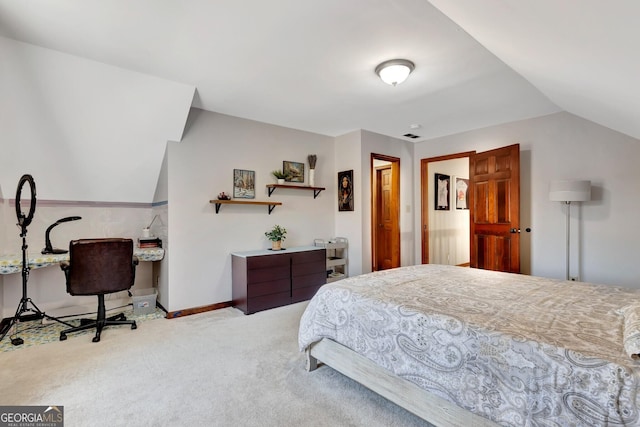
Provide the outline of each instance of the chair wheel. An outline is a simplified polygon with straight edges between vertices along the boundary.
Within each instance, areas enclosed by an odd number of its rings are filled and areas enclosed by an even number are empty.
[[[131,326],[131,328],[132,330],[137,329],[137,324],[134,322]]]
[[[60,336],[59,340],[62,341],[63,341],[67,339],[67,335],[63,333],[61,333]]]
[[[97,335],[92,339],[92,342],[96,343],[100,341],[100,337],[101,336]]]

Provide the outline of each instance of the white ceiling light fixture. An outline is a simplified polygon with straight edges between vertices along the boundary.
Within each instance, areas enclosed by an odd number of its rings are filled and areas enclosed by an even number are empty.
[[[409,60],[403,59],[394,59],[383,62],[375,68],[375,73],[380,77],[382,81],[390,85],[394,86],[405,81],[409,75],[415,68],[415,64]]]

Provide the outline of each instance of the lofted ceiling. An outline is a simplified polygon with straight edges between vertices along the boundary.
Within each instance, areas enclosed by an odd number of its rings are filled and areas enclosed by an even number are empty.
[[[629,0],[606,2],[599,0],[430,0],[329,0],[310,2],[295,0],[90,0],[0,0],[0,36],[197,88],[192,106],[230,115],[333,136],[360,129],[400,138],[408,132],[421,136],[416,141],[564,110],[640,139],[640,87],[637,83],[640,58],[633,48],[640,35],[640,2]],[[417,65],[414,72],[404,84],[394,87],[382,83],[373,72],[378,63],[393,58],[408,58]]]

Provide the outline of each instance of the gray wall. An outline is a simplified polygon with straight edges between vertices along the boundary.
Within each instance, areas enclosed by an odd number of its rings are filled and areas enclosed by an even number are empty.
[[[311,245],[315,238],[328,238],[334,235],[334,202],[336,195],[334,180],[334,140],[330,137],[199,110],[192,109],[184,137],[181,143],[168,143],[168,216],[171,244],[168,271],[169,294],[166,308],[171,311],[231,300],[231,252],[252,250],[271,247],[263,233],[278,223],[288,230],[285,246]],[[315,184],[327,188],[314,200],[312,191],[277,189],[271,197],[267,196],[266,184],[276,183],[270,172],[281,168],[284,160],[305,163],[305,175],[308,171],[308,154],[317,154]],[[256,201],[281,201],[270,216],[266,206],[223,205],[217,215],[214,205],[208,202],[223,191],[232,195],[233,169],[254,170],[256,177]]]
[[[549,182],[558,179],[583,179],[592,181],[592,201],[572,205],[572,264],[571,275],[586,281],[640,288],[637,241],[638,233],[634,223],[639,205],[637,197],[640,174],[637,162],[640,157],[640,141],[567,113],[556,114],[487,128],[436,139],[416,144],[414,162],[418,169],[420,159],[473,150],[482,151],[519,142],[521,149],[521,225],[523,229],[529,226],[534,230],[531,234],[522,233],[522,243],[525,262],[530,263],[531,274],[548,277],[565,278],[565,212],[562,203],[548,201]],[[419,200],[419,177],[416,173],[416,207]],[[415,240],[416,259],[419,259],[419,239]],[[415,221],[418,230],[420,218],[417,214]]]

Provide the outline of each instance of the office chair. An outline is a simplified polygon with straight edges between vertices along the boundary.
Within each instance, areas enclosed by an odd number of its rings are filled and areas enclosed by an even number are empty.
[[[129,324],[133,330],[137,328],[136,321],[127,320],[123,313],[107,318],[105,314],[105,294],[128,290],[133,286],[135,277],[135,270],[139,260],[133,254],[133,243],[132,239],[112,238],[103,239],[81,239],[71,241],[69,245],[70,261],[61,263],[61,268],[65,273],[67,292],[71,295],[97,295],[98,299],[97,319],[81,319],[81,326],[64,330],[60,334],[60,341],[67,339],[67,334],[96,327],[96,334],[92,341],[99,342],[102,330],[104,326]]]

